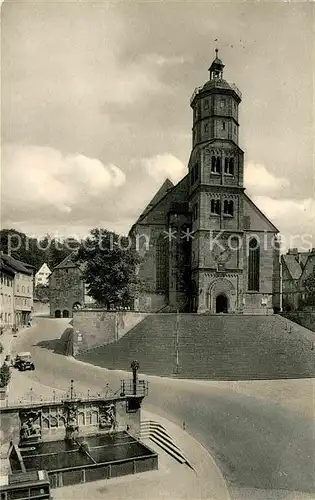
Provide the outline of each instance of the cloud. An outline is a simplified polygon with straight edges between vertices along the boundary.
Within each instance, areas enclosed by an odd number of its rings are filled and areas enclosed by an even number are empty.
[[[174,183],[175,183],[182,179],[187,173],[187,169],[181,161],[177,158],[171,154],[164,153],[166,154],[160,154],[153,157],[141,159],[140,162],[146,171],[155,181],[160,182],[164,181],[167,177]]]
[[[272,198],[268,196],[255,196],[251,198],[254,202],[279,229],[283,240],[283,251],[289,248],[296,247],[306,251],[315,246],[315,227],[314,223],[315,217],[315,199],[309,198],[299,200],[293,199],[282,199]]]
[[[103,96],[103,102],[107,102],[123,104],[133,103],[143,97],[144,95],[158,93],[166,89],[166,87],[160,82],[155,74],[151,72],[149,68],[142,64],[131,64],[127,67],[121,68],[117,66],[113,66],[110,73],[110,78],[103,82],[102,94]]]
[[[182,65],[190,61],[188,60],[190,59],[183,57],[185,56],[164,56],[160,54],[152,53],[148,53],[150,54],[145,54],[143,58],[150,63],[151,63],[158,66],[169,66]]]
[[[35,208],[42,209],[46,207],[54,207],[57,212],[69,213],[79,204],[91,202],[94,198],[98,197],[106,192],[122,185],[125,181],[125,174],[121,169],[112,164],[104,165],[100,160],[89,158],[81,154],[65,155],[53,148],[34,146],[23,146],[12,145],[3,147],[2,166],[2,184],[1,188],[4,207],[8,210],[24,209],[28,211]]]
[[[290,183],[287,178],[282,177],[278,177],[270,173],[265,166],[260,164],[255,164],[250,162],[245,165],[244,178],[244,184],[251,194],[267,194],[274,193],[281,190],[286,187],[290,187]]]

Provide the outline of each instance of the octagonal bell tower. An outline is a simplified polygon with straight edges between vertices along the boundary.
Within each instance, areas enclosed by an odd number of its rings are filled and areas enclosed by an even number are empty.
[[[211,280],[215,276],[217,280],[218,262],[209,247],[209,234],[222,233],[222,240],[226,240],[231,236],[243,237],[243,213],[244,171],[243,153],[238,144],[239,133],[238,108],[241,101],[241,94],[235,84],[229,84],[224,78],[224,65],[216,50],[215,58],[209,69],[209,79],[205,84],[194,91],[190,102],[193,112],[192,141],[192,150],[189,163],[190,181],[189,198],[192,217],[192,226],[195,236],[192,245],[192,286],[197,292],[195,309],[199,312],[212,310],[207,298]],[[229,307],[229,312],[233,312],[239,308],[238,299],[241,281],[240,277],[243,264],[239,254],[231,256],[230,261],[220,265],[220,276],[223,281],[225,273],[231,277],[230,289],[232,297]],[[217,254],[223,251],[219,249]]]

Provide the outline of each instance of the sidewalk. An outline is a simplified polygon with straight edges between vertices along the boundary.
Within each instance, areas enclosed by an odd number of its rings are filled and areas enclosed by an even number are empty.
[[[76,498],[87,498],[100,499],[105,497],[111,500],[164,500],[168,499],[177,500],[230,500],[228,489],[221,472],[208,452],[203,448],[201,444],[175,424],[157,415],[141,409],[141,420],[153,420],[162,424],[186,456],[194,470],[185,464],[180,464],[149,439],[144,441],[149,447],[159,454],[159,470],[139,474],[70,486],[53,490],[53,497],[60,500]],[[21,401],[30,401],[31,395],[34,401],[43,398],[43,400],[51,399],[55,394],[57,398],[66,394],[62,391],[56,391],[51,387],[33,381],[23,372],[12,370],[12,375],[8,399],[8,405]],[[4,461],[1,468],[4,470]]]
[[[151,420],[160,423],[172,437],[189,461],[195,472],[193,476],[189,478],[189,484],[185,485],[184,498],[199,499],[230,499],[227,485],[220,470],[211,456],[205,448],[195,439],[177,425],[158,415],[141,409],[141,420]],[[149,439],[146,444],[159,453],[162,450]],[[183,482],[184,478],[180,475],[178,479],[179,483]],[[180,466],[183,471],[184,466]],[[174,482],[177,480],[174,477]]]
[[[25,327],[21,326],[19,327],[19,331],[14,336],[12,332],[12,329],[7,329],[0,337],[0,341],[3,347],[3,351],[0,355],[0,365],[1,367],[5,359],[6,355],[11,355],[13,349],[12,348],[15,340],[17,339],[26,332],[28,332],[33,329],[36,325],[36,320],[35,322],[33,321],[31,326],[29,327],[25,326]]]
[[[0,341],[3,347],[3,351],[0,355],[0,365],[1,367],[5,359],[6,355],[10,354],[11,346],[12,342],[14,339],[11,329],[7,329],[0,337]]]

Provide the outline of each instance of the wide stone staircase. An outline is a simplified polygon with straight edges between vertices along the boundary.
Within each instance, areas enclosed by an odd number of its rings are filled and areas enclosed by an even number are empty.
[[[130,370],[130,362],[135,359],[139,361],[141,373],[184,378],[232,380],[302,378],[315,376],[315,369],[313,343],[305,334],[305,329],[277,315],[265,316],[225,315],[167,314],[150,314],[116,343],[102,346],[80,354],[77,359],[112,369]]]

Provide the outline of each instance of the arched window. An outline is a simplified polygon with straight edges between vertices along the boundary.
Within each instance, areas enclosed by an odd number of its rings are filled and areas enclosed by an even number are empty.
[[[260,273],[260,248],[259,243],[256,238],[252,238],[249,243],[248,267],[248,291],[259,291]]]
[[[216,160],[216,171],[217,173],[221,173],[221,158],[218,156]]]
[[[211,171],[214,172],[216,171],[216,157],[214,156],[212,156]]]
[[[224,170],[225,174],[230,175],[234,175],[234,158],[225,158]]]
[[[78,425],[81,426],[85,425],[85,416],[83,412],[79,412],[78,415]]]
[[[160,235],[156,243],[156,291],[165,291],[167,286],[167,275],[168,271],[167,260],[167,239]]]
[[[220,215],[221,213],[221,201],[217,199],[212,199],[211,202],[210,210],[212,215]]]
[[[223,211],[224,215],[233,216],[234,212],[234,207],[233,200],[224,200]]]
[[[214,173],[221,173],[221,157],[219,156],[212,156],[211,167],[211,172]]]

